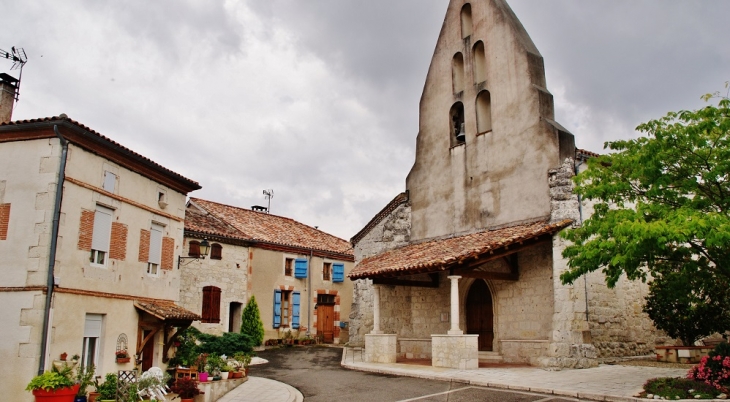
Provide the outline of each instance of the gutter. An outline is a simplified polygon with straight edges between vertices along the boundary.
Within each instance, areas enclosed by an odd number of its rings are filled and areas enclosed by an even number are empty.
[[[48,351],[48,343],[50,332],[50,322],[52,314],[51,306],[54,288],[54,275],[57,247],[57,243],[62,199],[63,195],[63,187],[65,180],[65,171],[67,159],[68,147],[68,143],[59,132],[58,126],[54,124],[53,129],[62,146],[62,151],[55,197],[52,229],[47,276],[47,287],[43,325],[39,367],[38,372],[39,375],[45,371],[46,358]]]

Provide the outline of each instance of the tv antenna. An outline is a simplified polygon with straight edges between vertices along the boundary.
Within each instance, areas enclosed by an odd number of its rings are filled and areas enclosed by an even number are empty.
[[[19,99],[19,94],[20,82],[22,78],[22,71],[24,66],[27,62],[27,56],[23,48],[12,47],[10,53],[0,48],[0,58],[8,59],[14,61],[10,69],[11,70],[19,70],[19,77],[16,79],[6,74],[5,73],[3,79],[12,83],[15,82],[15,100],[18,101]]]
[[[264,194],[268,201],[267,213],[270,213],[270,209],[271,197],[272,199],[274,195],[274,191],[273,189],[269,189],[267,190],[263,190],[263,194]]]

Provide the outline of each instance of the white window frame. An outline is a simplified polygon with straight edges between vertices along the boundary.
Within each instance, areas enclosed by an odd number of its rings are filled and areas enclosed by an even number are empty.
[[[114,214],[114,210],[97,204],[95,212],[92,236],[92,243],[90,255],[90,262],[92,266],[99,267],[107,267],[108,263],[111,238],[111,230]]]
[[[81,365],[85,368],[89,363],[93,364],[96,371],[100,366],[99,361],[99,357],[101,346],[101,342],[103,330],[103,315],[99,314],[91,314],[87,313],[85,318]]]
[[[162,242],[164,231],[164,225],[152,221],[150,229],[149,258],[148,256],[147,273],[149,276],[158,277],[160,269],[162,250]]]

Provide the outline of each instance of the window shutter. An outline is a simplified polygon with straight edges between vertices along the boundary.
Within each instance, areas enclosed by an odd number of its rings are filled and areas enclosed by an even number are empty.
[[[300,326],[300,292],[296,291],[292,293],[292,328],[297,330]]]
[[[344,264],[340,263],[337,263],[333,264],[333,270],[332,281],[335,282],[344,282]]]
[[[217,260],[221,260],[222,258],[222,246],[216,243],[212,245],[210,250],[211,254],[210,258],[213,259]]]
[[[210,295],[212,287],[207,286],[203,288],[203,298],[201,318],[201,322],[205,323],[210,322],[210,309],[211,311],[210,302]]]
[[[116,181],[117,178],[116,175],[110,172],[106,171],[104,176],[103,189],[109,192],[114,193]]]
[[[213,287],[211,291],[211,301],[210,305],[211,311],[211,318],[210,323],[220,323],[220,308],[221,288]]]
[[[279,328],[281,324],[281,308],[282,290],[274,290],[274,313],[273,318],[274,316],[273,328]]]
[[[84,337],[94,337],[98,338],[101,337],[102,323],[102,315],[94,314],[86,314],[84,330]]]
[[[97,206],[95,211],[92,242],[92,249],[100,251],[108,252],[110,243],[112,218],[113,214],[113,210],[101,206]]]
[[[197,241],[190,241],[189,244],[189,248],[188,255],[198,257],[200,254],[200,246],[199,248],[200,243]]]
[[[303,279],[301,278],[307,278],[307,273],[308,263],[307,259],[296,259],[295,262],[295,278]]]
[[[148,262],[160,265],[161,261],[162,239],[163,226],[156,224],[152,224],[151,226],[149,255]]]

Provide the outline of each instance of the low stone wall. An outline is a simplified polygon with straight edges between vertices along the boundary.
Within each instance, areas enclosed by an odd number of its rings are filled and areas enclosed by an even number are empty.
[[[365,361],[373,363],[395,363],[397,354],[397,336],[394,334],[367,334],[365,337]]]
[[[549,340],[500,340],[501,348],[501,354],[505,363],[525,363],[533,365],[538,365],[537,360],[542,357],[546,356],[548,352]]]
[[[227,393],[248,380],[248,377],[237,379],[233,379],[214,381],[200,382],[198,388],[205,393],[195,397],[193,402],[215,402]]]
[[[455,368],[464,370],[467,369],[477,369],[479,364],[478,339],[478,335],[432,335],[432,367],[438,367]]]
[[[432,339],[412,338],[400,338],[397,341],[398,343],[397,358],[413,359],[428,359],[432,358]]]
[[[713,347],[703,346],[657,346],[656,351],[657,361],[677,363],[692,364],[699,363],[703,356],[708,355],[713,349]]]

